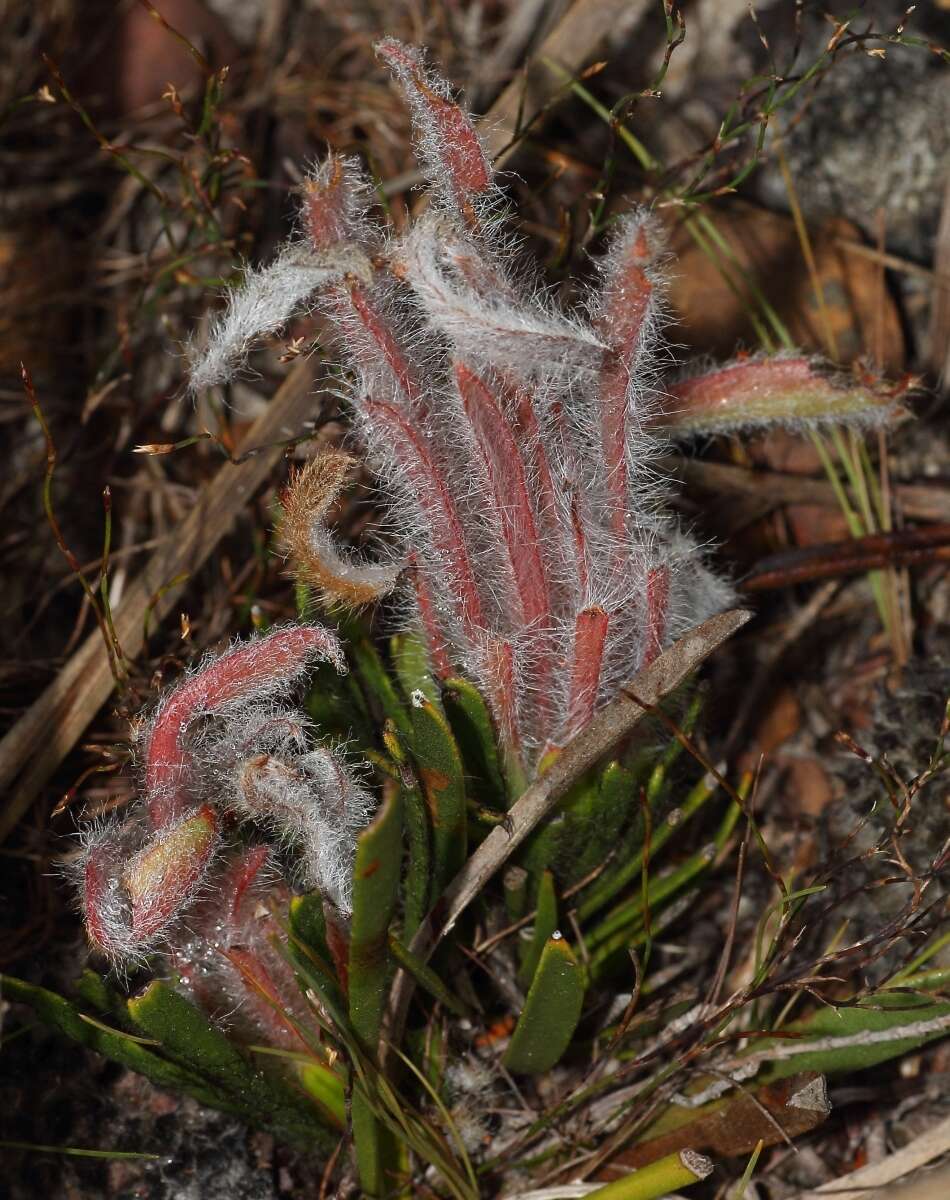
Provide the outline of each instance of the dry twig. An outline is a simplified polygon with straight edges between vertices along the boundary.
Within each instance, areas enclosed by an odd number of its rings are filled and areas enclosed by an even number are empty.
[[[176,532],[154,553],[141,573],[130,585],[113,613],[116,635],[127,656],[134,657],[144,644],[144,619],[151,609],[159,619],[171,610],[184,590],[185,580],[202,566],[241,510],[270,473],[283,452],[279,442],[299,433],[301,426],[313,413],[315,401],[310,392],[312,368],[303,362],[293,370],[248,433],[240,449],[243,454],[258,446],[265,447],[236,466],[226,462]],[[90,635],[46,689],[0,741],[0,789],[13,788],[0,815],[0,840],[5,839],[115,688],[104,641],[98,631]]]

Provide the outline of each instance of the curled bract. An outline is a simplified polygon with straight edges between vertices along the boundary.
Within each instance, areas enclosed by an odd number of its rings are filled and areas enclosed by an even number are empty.
[[[325,601],[355,608],[378,600],[393,590],[402,564],[359,560],[354,552],[345,550],[338,545],[326,523],[328,513],[357,466],[357,460],[341,451],[325,450],[312,459],[292,477],[282,497],[281,540],[290,557],[295,576],[315,588]]]

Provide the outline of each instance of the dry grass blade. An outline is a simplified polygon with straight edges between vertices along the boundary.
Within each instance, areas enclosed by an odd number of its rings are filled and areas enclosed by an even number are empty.
[[[950,1118],[947,1118],[881,1161],[871,1164],[800,1196],[798,1200],[872,1200],[895,1194],[890,1186],[911,1172],[917,1170],[950,1151]],[[938,1188],[930,1194],[934,1197],[947,1194]]]
[[[645,0],[577,0],[543,42],[524,73],[519,73],[504,90],[492,106],[484,121],[484,140],[487,151],[500,163],[514,147],[520,132],[519,126],[552,103],[560,93],[569,94],[562,77],[545,65],[543,60],[550,59],[571,73],[580,69],[595,52],[605,37],[620,25],[629,26],[652,6]]]
[[[769,509],[786,504],[837,507],[838,500],[833,487],[827,480],[773,471],[750,470],[746,467],[725,463],[671,456],[667,464],[675,477],[696,490],[719,498],[734,496],[754,501]],[[897,484],[892,490],[901,511],[907,519],[940,523],[950,521],[950,490],[935,484]]]
[[[283,452],[275,443],[299,433],[301,424],[313,414],[314,400],[310,392],[312,369],[304,362],[295,368],[246,435],[241,449],[244,453],[258,446],[269,447],[236,465],[225,463],[179,529],[158,549],[128,589],[113,615],[116,634],[127,655],[133,658],[143,646],[143,621],[150,608],[159,619],[170,611],[184,588],[184,578],[169,587],[168,583],[198,570],[230,527],[235,516],[266,478]],[[47,688],[0,741],[0,789],[10,789],[8,801],[0,814],[0,840],[5,839],[114,689],[114,680],[103,640],[98,631],[88,637]]]

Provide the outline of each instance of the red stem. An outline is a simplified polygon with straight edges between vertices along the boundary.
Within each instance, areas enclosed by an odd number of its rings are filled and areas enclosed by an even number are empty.
[[[646,593],[647,623],[643,666],[649,666],[661,651],[666,627],[669,600],[670,582],[670,572],[668,567],[657,567],[648,571]]]
[[[598,693],[604,650],[609,624],[609,614],[598,606],[579,611],[575,620],[574,648],[568,708],[567,734],[568,738],[585,726],[593,714]]]
[[[457,595],[452,597],[457,603],[459,616],[466,635],[474,643],[484,620],[481,601],[475,581],[460,519],[449,489],[420,434],[394,406],[380,401],[368,401],[363,404],[363,412],[376,425],[379,432],[388,435],[398,459],[405,472],[416,501],[427,519],[431,538],[436,550],[447,559]]]
[[[547,579],[540,553],[538,531],[520,448],[512,430],[496,399],[483,380],[462,363],[455,365],[456,378],[466,413],[471,423],[489,482],[498,522],[501,527],[510,566],[516,582],[520,606],[520,621],[527,626],[548,626],[550,622],[550,599]]]

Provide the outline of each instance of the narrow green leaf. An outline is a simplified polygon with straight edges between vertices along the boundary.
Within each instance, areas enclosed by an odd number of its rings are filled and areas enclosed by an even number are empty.
[[[353,909],[350,934],[349,983],[350,1019],[354,1030],[369,1054],[375,1055],[391,967],[387,939],[398,896],[402,859],[403,804],[400,790],[387,787],[383,804],[373,821],[359,836],[353,875]]]
[[[107,983],[95,972],[87,968],[74,985],[77,996],[99,1012],[103,1014],[112,1013],[116,996]]]
[[[392,636],[390,643],[390,656],[394,671],[407,704],[411,702],[412,693],[419,691],[437,707],[441,704],[440,688],[431,674],[428,651],[424,641],[417,633],[410,631]]]
[[[299,1077],[305,1089],[324,1114],[328,1124],[335,1126],[340,1132],[346,1128],[346,1109],[344,1085],[339,1075],[328,1067],[316,1062],[300,1066]]]
[[[183,1092],[209,1106],[236,1111],[225,1095],[211,1086],[199,1074],[168,1061],[155,1051],[121,1034],[84,1020],[81,1011],[63,996],[4,974],[0,979],[4,999],[27,1005],[47,1024],[55,1028],[75,1042],[97,1051],[110,1059],[142,1074],[159,1086]]]
[[[292,897],[289,908],[289,928],[297,939],[327,962],[331,958],[327,943],[326,924],[323,897],[318,893],[309,893]]]
[[[423,796],[427,805],[432,833],[432,888],[428,903],[433,903],[464,863],[467,852],[467,815],[463,765],[457,744],[445,716],[420,693],[413,698],[410,714],[412,725],[411,752],[416,765]]]
[[[388,947],[389,927],[397,904],[402,860],[403,800],[398,786],[387,787],[383,805],[370,825],[359,835],[354,868],[349,970],[349,1015],[353,1030],[369,1058],[367,1069],[379,1073],[375,1061],[390,979],[391,963]],[[351,1102],[351,1117],[357,1166],[363,1191],[370,1196],[381,1196],[390,1190],[399,1165],[399,1147],[391,1132],[379,1121],[362,1086],[355,1085]]]
[[[2,1140],[0,1144],[0,1148],[46,1154],[59,1154],[67,1156],[111,1160],[140,1160],[161,1161],[162,1155],[143,1152],[105,1150],[58,1146],[17,1141]]]
[[[372,641],[365,635],[354,637],[349,647],[354,666],[354,673],[359,679],[371,705],[378,706],[384,718],[392,721],[403,735],[408,735],[411,727],[407,710],[379,653]]]
[[[538,891],[535,920],[530,940],[525,943],[521,964],[518,974],[519,983],[525,988],[530,987],[543,951],[549,940],[558,928],[558,907],[553,875],[548,871],[544,871],[541,877]]]
[[[831,1074],[866,1069],[913,1052],[927,1043],[950,1034],[950,1002],[936,1003],[928,995],[890,991],[880,992],[854,1007],[825,1007],[803,1020],[783,1027],[783,1038],[779,1045],[788,1047],[787,1034],[799,1034],[805,1044],[816,1043],[813,1049],[789,1057],[769,1065],[766,1077],[770,1079],[782,1078],[800,1071],[811,1070]],[[753,1049],[762,1050],[762,1043],[757,1043]],[[901,1030],[907,1030],[907,1036],[901,1036]]]
[[[363,1193],[370,1197],[382,1197],[393,1190],[393,1179],[398,1170],[399,1162],[398,1144],[391,1130],[382,1124],[376,1115],[372,1105],[362,1089],[357,1085],[353,1091],[350,1108],[350,1122],[353,1136],[356,1164]]]
[[[315,892],[292,898],[289,910],[287,945],[277,942],[276,947],[296,970],[302,989],[311,988],[338,1028],[345,1028],[348,1024],[346,999],[335,969],[327,940],[326,923],[323,898]]]
[[[321,1123],[317,1110],[281,1078],[268,1075],[252,1066],[222,1032],[189,1000],[164,981],[154,981],[139,995],[128,1002],[129,1013],[136,1026],[159,1042],[167,1053],[178,1061],[189,1065],[243,1110],[247,1119],[297,1144],[332,1145],[329,1132]]]
[[[414,774],[408,764],[407,752],[393,723],[387,721],[383,736],[383,741],[393,761],[394,775],[401,785],[408,847],[408,862],[403,881],[403,934],[407,943],[418,929],[426,913],[430,888],[431,861],[430,832],[428,810]]]
[[[413,977],[418,985],[457,1016],[466,1018],[471,1015],[466,1005],[449,990],[435,971],[412,954],[392,933],[389,938],[389,947],[394,959],[402,967]]]
[[[187,1064],[227,1095],[260,1103],[265,1111],[273,1108],[274,1098],[263,1076],[252,1067],[223,1033],[214,1026],[206,1016],[185,997],[164,981],[153,981],[142,993],[128,1001],[129,1014],[137,1027],[160,1044],[170,1056]]]
[[[403,925],[404,935],[407,941],[414,936],[426,914],[431,887],[431,834],[426,803],[418,786],[413,783],[403,787],[403,798],[409,855],[403,886],[404,914]]]
[[[634,774],[615,760],[607,764],[601,773],[596,786],[585,792],[583,805],[569,815],[565,845],[572,848],[569,855],[563,855],[559,873],[565,882],[572,883],[585,877],[605,860],[616,847],[625,825],[636,819],[638,807],[636,780]]]
[[[643,867],[644,851],[640,821],[634,821],[620,841],[614,863],[583,894],[583,899],[578,907],[580,920],[587,920],[621,891],[640,876]],[[684,802],[668,811],[665,816],[654,825],[650,848],[651,860],[671,837],[685,825],[718,790],[718,785],[711,777],[703,776],[691,790]],[[647,800],[652,812],[665,791],[665,785],[653,786],[653,780],[647,790]]]
[[[584,975],[569,945],[559,934],[555,934],[545,945],[521,1014],[503,1059],[505,1067],[516,1073],[541,1073],[555,1065],[568,1048],[580,1017],[585,990]]]
[[[521,866],[533,877],[539,877],[542,872],[552,869],[562,856],[562,848],[566,822],[562,806],[536,828],[525,840],[516,857],[517,863]]]
[[[506,807],[505,798],[512,800],[517,796],[509,796],[498,755],[495,729],[487,706],[481,694],[475,686],[465,679],[453,678],[446,680],[443,693],[443,704],[468,772],[485,783],[490,793],[489,806]]]

